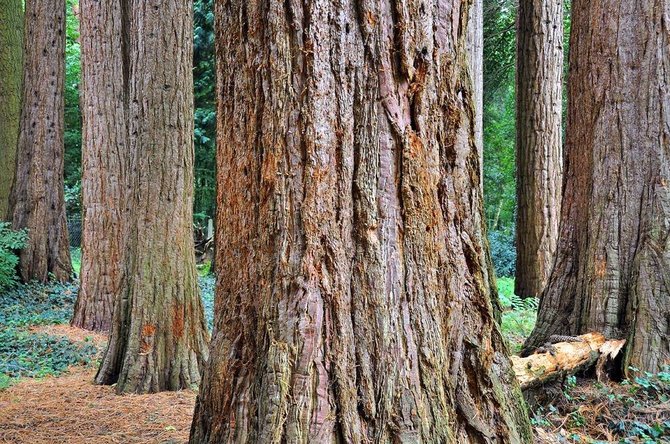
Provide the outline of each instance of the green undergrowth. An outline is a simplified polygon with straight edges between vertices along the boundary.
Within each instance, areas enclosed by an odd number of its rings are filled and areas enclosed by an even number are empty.
[[[503,334],[509,345],[512,352],[517,353],[521,348],[524,341],[530,334],[536,322],[536,314],[538,307],[538,300],[535,298],[522,299],[514,294],[514,279],[504,277],[498,279],[498,285],[500,302],[503,308],[501,327]]]
[[[624,444],[642,443],[647,444],[666,443],[670,442],[670,367],[666,366],[662,371],[656,374],[641,372],[637,369],[630,367],[630,377],[619,383],[599,383],[588,379],[580,380],[573,376],[566,379],[562,393],[558,393],[555,400],[546,407],[536,409],[532,418],[533,425],[551,433],[558,442],[596,444],[612,442]]]

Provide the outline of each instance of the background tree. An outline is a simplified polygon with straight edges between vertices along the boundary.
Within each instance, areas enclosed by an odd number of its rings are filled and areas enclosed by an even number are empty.
[[[117,384],[117,392],[151,392],[182,389],[200,381],[199,366],[206,360],[208,335],[198,292],[192,229],[193,181],[193,81],[192,2],[185,0],[171,0],[145,7],[122,3],[121,10],[123,37],[124,71],[127,75],[127,98],[129,173],[130,192],[128,196],[130,211],[126,250],[124,288],[115,303],[110,341],[96,378],[97,384]]]
[[[20,255],[20,273],[24,281],[36,280],[46,281],[51,273],[59,281],[69,280],[71,272],[71,266],[65,212],[63,185],[64,152],[63,135],[63,106],[65,27],[65,0],[27,0],[25,18],[23,86],[23,97],[17,153],[17,167],[11,195],[9,212],[14,229],[25,228],[29,229],[29,242]]]
[[[81,56],[83,80],[82,97],[83,110],[82,191],[83,205],[81,283],[72,321],[74,326],[90,330],[110,330],[114,299],[122,291],[128,219],[127,209],[129,149],[127,141],[127,104],[128,92],[123,70],[128,54],[122,39],[125,32],[121,0],[82,0],[80,20],[81,26]]]
[[[573,4],[567,136],[566,145],[566,178],[561,217],[561,229],[556,261],[547,287],[541,299],[537,325],[526,345],[526,352],[551,334],[574,334],[597,330],[609,337],[628,339],[623,369],[631,365],[647,371],[659,371],[670,357],[670,343],[667,330],[670,317],[670,291],[665,280],[670,270],[670,192],[667,185],[670,181],[670,93],[670,45],[667,20],[669,4],[656,0],[643,0],[635,2],[574,0]]]
[[[9,196],[14,175],[21,106],[21,98],[23,35],[23,0],[6,0],[0,9],[0,79],[0,104],[0,157],[2,161],[0,165],[0,221],[5,220],[8,214]]]
[[[218,180],[217,232],[218,276],[216,316],[210,359],[205,370],[191,434],[191,442],[333,442],[340,441],[529,442],[529,424],[492,311],[481,222],[482,200],[474,135],[472,82],[468,72],[461,9],[438,8],[437,2],[425,2],[422,7],[381,2],[341,3],[235,1],[217,2],[218,83]]]
[[[563,0],[520,0],[517,20],[516,127],[516,191],[517,201],[516,224],[516,241],[517,259],[515,273],[515,293],[522,297],[536,297],[542,293],[552,267],[558,234],[562,180],[562,133],[563,9]]]

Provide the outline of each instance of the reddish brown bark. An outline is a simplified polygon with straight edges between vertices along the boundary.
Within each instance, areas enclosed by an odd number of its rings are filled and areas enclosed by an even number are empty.
[[[210,358],[204,373],[191,434],[191,443],[246,442],[336,443],[341,442],[529,442],[531,433],[521,397],[492,310],[481,219],[482,199],[479,183],[479,159],[474,140],[472,93],[465,48],[468,2],[350,2],[308,1],[268,2],[219,0],[216,5],[219,104],[218,109],[217,304]]]
[[[128,214],[127,196],[129,157],[126,102],[128,93],[123,71],[125,48],[123,38],[125,21],[121,1],[80,0],[80,13],[82,77],[82,193],[84,213],[82,246],[81,283],[72,321],[74,326],[90,330],[109,330],[112,319],[113,302],[123,289],[124,261]]]
[[[70,280],[71,267],[64,197],[64,112],[65,0],[26,0],[24,45],[23,96],[17,155],[17,167],[9,204],[9,211],[14,229],[27,228],[29,232],[28,245],[20,252],[20,274],[24,281],[36,280],[46,282],[51,274],[59,281]]]
[[[128,175],[129,193],[121,202],[129,206],[122,281],[124,287],[116,298],[109,344],[96,377],[96,383],[115,384],[118,392],[152,392],[190,387],[200,381],[200,367],[207,357],[208,334],[198,290],[192,227],[194,144],[193,146],[192,2],[188,0],[169,0],[161,2],[121,1],[122,39],[123,72],[126,84],[125,112],[127,116]],[[106,0],[111,11],[118,12],[112,0]],[[110,108],[105,108],[104,113],[114,111]],[[117,209],[122,214],[123,207]]]
[[[633,2],[575,0],[572,5],[572,33],[571,37],[568,118],[566,150],[566,184],[561,217],[561,229],[555,267],[541,300],[537,326],[526,344],[526,352],[552,334],[576,334],[591,331],[602,332],[606,337],[627,339],[623,370],[630,365],[649,371],[659,370],[670,358],[670,343],[668,332],[670,313],[670,292],[665,277],[670,273],[670,236],[670,159],[670,36],[667,18],[670,11],[668,2],[660,0],[644,0]]]
[[[558,235],[562,180],[562,92],[563,52],[563,0],[520,0],[518,14],[516,95],[517,99],[516,127],[517,187],[516,240],[517,257],[515,276],[515,293],[522,297],[539,297],[546,284],[553,265]]]

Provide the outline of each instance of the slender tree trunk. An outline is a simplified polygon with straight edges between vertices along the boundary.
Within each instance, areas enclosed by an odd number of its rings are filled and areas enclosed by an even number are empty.
[[[480,180],[483,181],[483,85],[484,71],[483,50],[484,46],[483,35],[483,0],[473,0],[468,21],[468,31],[466,44],[468,53],[470,69],[473,81],[473,98],[475,113],[475,142],[479,154],[480,164]]]
[[[81,35],[82,87],[82,185],[83,211],[81,284],[72,322],[74,326],[91,330],[110,330],[114,301],[123,288],[125,243],[127,235],[127,196],[129,149],[127,142],[127,86],[123,68],[126,63],[127,48],[124,43],[125,23],[123,0],[82,0],[80,20]]]
[[[468,3],[348,2],[310,1],[267,2],[221,0],[216,3],[219,107],[218,112],[217,300],[214,333],[191,433],[191,443],[248,442],[333,443],[354,442],[528,442],[531,434],[526,413],[492,310],[482,231],[482,199],[474,131],[472,87],[465,48]]]
[[[11,192],[9,213],[15,229],[24,228],[29,230],[28,246],[22,250],[20,256],[20,273],[23,280],[47,281],[50,274],[60,281],[70,280],[71,268],[64,198],[64,112],[65,0],[27,0],[25,18],[23,86],[23,97],[17,153],[16,174]]]
[[[15,174],[17,142],[18,138],[21,107],[23,32],[23,0],[7,0],[0,6],[0,80],[0,130],[0,181],[0,220],[11,219],[8,215],[10,191]]]
[[[128,128],[130,205],[123,291],[115,302],[110,341],[96,378],[97,384],[117,384],[117,392],[150,392],[181,389],[200,382],[199,366],[206,360],[208,335],[197,283],[192,226],[194,144],[193,140],[192,17],[192,2],[186,0],[150,1],[137,1],[122,2],[121,13],[126,21],[128,52]]]
[[[548,285],[541,299],[537,326],[526,343],[526,352],[551,334],[574,334],[597,330],[609,337],[628,339],[623,370],[630,365],[649,371],[659,370],[670,358],[668,323],[670,316],[670,291],[666,278],[670,272],[670,91],[670,31],[669,27],[670,3],[665,0],[642,0],[634,2],[574,0],[572,6],[572,24],[566,158],[566,185],[562,208],[561,230],[556,262]]]
[[[563,0],[520,0],[518,15],[517,64],[516,92],[517,98],[516,148],[517,158],[517,197],[516,238],[517,258],[515,278],[515,293],[522,297],[538,297],[546,285],[553,264],[558,235],[562,181],[562,136],[561,131],[562,109],[563,33]]]

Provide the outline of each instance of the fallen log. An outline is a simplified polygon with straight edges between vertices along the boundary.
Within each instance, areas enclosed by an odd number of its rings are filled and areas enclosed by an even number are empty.
[[[590,368],[598,363],[598,378],[605,377],[602,370],[608,361],[615,358],[625,343],[625,340],[606,340],[601,333],[590,333],[572,338],[567,341],[548,344],[544,347],[540,347],[536,353],[526,357],[512,356],[512,360],[514,371],[523,391],[529,390],[557,380],[562,380],[567,377]]]

